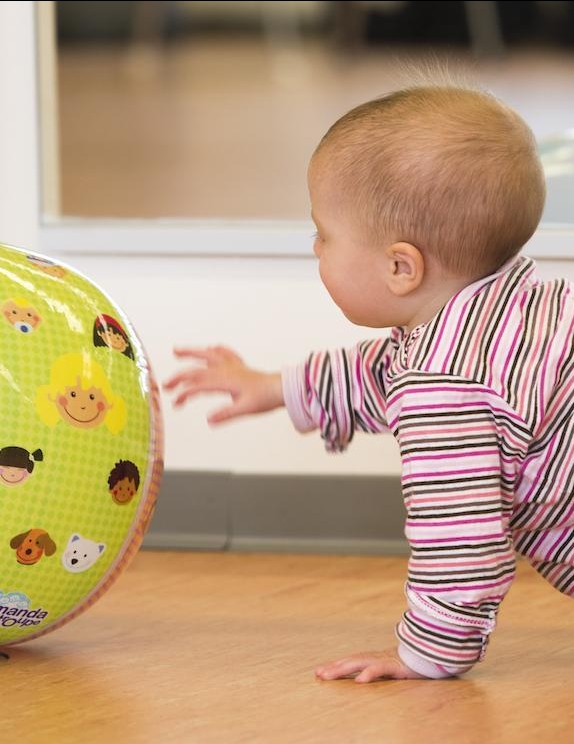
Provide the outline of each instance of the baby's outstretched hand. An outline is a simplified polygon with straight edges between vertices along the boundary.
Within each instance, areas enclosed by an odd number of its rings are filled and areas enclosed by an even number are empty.
[[[395,648],[379,652],[370,652],[360,653],[321,665],[315,671],[316,677],[324,681],[353,677],[357,683],[368,683],[382,678],[393,679],[426,679],[423,676],[413,671],[402,662]]]
[[[174,406],[181,406],[194,396],[203,393],[228,393],[231,397],[231,403],[218,409],[208,416],[209,423],[216,424],[239,416],[269,411],[284,405],[280,373],[267,373],[254,370],[246,366],[240,356],[230,349],[222,346],[203,348],[190,348],[174,349],[174,355],[180,359],[191,359],[204,363],[187,368],[175,375],[164,383],[164,389],[175,393]]]

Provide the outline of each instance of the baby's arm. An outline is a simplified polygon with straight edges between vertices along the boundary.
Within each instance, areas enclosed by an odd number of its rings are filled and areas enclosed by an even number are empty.
[[[386,392],[384,388],[383,368],[387,363],[389,339],[377,339],[359,344],[350,349],[340,349],[312,353],[306,361],[296,366],[286,367],[282,370],[284,402],[295,428],[304,433],[318,428],[328,451],[335,452],[344,451],[353,439],[355,431],[378,433],[388,431],[386,416]]]
[[[377,432],[387,411],[400,446],[403,463],[403,487],[408,515],[406,531],[412,549],[407,590],[409,607],[397,629],[399,644],[397,649],[355,654],[319,667],[316,675],[323,680],[357,675],[360,683],[384,677],[399,678],[443,678],[465,673],[483,656],[495,624],[496,611],[514,575],[514,555],[510,536],[504,526],[505,500],[498,436],[501,425],[495,414],[505,406],[498,396],[475,382],[438,375],[414,373],[411,380],[405,375],[389,397],[385,397],[385,375],[368,377],[368,367],[361,362],[372,359],[372,347],[361,346],[356,360],[340,355],[313,355],[304,368],[284,375],[285,401],[294,423],[303,430],[319,426],[330,449],[342,449],[352,436],[355,427]],[[440,393],[441,416],[436,414],[437,389]],[[376,360],[382,358],[375,346]]]
[[[241,416],[269,411],[284,405],[281,377],[280,373],[266,373],[249,368],[235,352],[222,346],[203,348],[190,348],[174,349],[174,355],[180,359],[190,359],[204,363],[187,367],[164,383],[163,388],[175,394],[174,405],[181,406],[196,395],[204,393],[228,393],[232,402],[216,410],[208,416],[209,424],[215,424]]]

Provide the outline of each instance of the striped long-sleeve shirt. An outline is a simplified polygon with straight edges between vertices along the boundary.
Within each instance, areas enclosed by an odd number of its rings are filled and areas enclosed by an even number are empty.
[[[313,353],[303,364],[282,371],[286,405],[296,427],[303,432],[319,428],[329,451],[343,451],[357,430],[376,433],[390,430],[398,441],[402,463],[402,485],[407,514],[406,534],[411,550],[406,588],[408,607],[397,627],[400,654],[407,665],[431,677],[464,672],[483,657],[489,635],[495,627],[497,610],[515,575],[515,552],[522,554],[557,589],[574,597],[574,287],[564,280],[543,282],[536,277],[534,263],[523,256],[457,293],[431,321],[410,331],[394,328],[388,338],[360,343],[355,349]]]

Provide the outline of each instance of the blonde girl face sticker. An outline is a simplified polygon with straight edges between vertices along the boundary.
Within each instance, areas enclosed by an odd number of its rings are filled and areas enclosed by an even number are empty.
[[[74,426],[81,428],[91,428],[99,426],[103,421],[110,406],[103,393],[99,388],[94,387],[84,390],[79,379],[75,386],[66,387],[64,392],[58,395],[55,403],[61,418]]]
[[[113,392],[111,385],[103,369],[89,354],[66,354],[57,359],[52,366],[50,376],[50,384],[40,387],[37,392],[36,407],[40,417],[48,426],[54,426],[61,420],[72,426],[83,429],[93,429],[104,423],[112,434],[118,433],[126,423],[126,409],[124,400]]]

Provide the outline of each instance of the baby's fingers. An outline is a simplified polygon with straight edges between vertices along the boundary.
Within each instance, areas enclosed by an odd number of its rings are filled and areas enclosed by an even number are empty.
[[[173,352],[176,357],[184,359],[189,358],[203,361],[209,366],[215,366],[227,362],[231,362],[242,363],[242,359],[237,353],[225,346],[213,346],[200,348],[198,347],[175,347]]]
[[[194,383],[194,377],[196,377],[196,370],[187,370],[180,372],[162,383],[162,387],[166,390],[170,391],[180,387],[191,387]]]
[[[208,423],[212,425],[221,423],[238,417],[246,413],[241,405],[234,401],[213,411],[208,414],[207,419]],[[174,407],[181,407],[188,401],[204,390],[199,391],[191,388],[188,388],[182,392],[175,398],[173,403]],[[218,389],[213,392],[221,392]]]
[[[166,390],[172,390],[178,386],[183,382],[184,378],[184,373],[179,373],[166,380],[162,384],[162,388]]]
[[[322,665],[315,670],[316,676],[323,680],[330,680],[339,679],[352,676],[363,671],[367,663],[364,657],[360,656],[352,656]]]
[[[394,652],[375,652],[373,653],[362,653],[320,666],[315,672],[317,677],[323,680],[330,680],[339,679],[355,675],[356,682],[363,683],[371,682],[382,678],[401,679],[417,679],[422,676],[405,666]]]
[[[214,370],[208,370],[204,368],[193,368],[180,373],[165,382],[163,388],[169,391],[176,391],[177,394],[173,404],[177,406],[182,404],[190,398],[200,393],[230,393],[234,391],[235,385],[233,381],[225,374]]]

